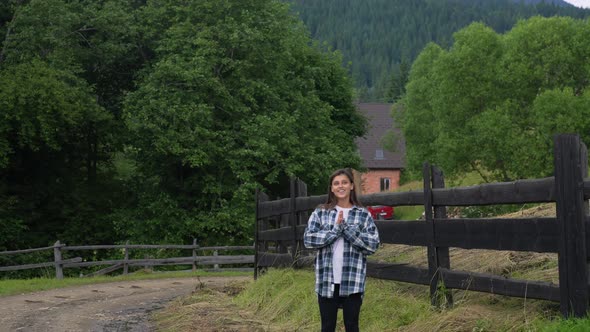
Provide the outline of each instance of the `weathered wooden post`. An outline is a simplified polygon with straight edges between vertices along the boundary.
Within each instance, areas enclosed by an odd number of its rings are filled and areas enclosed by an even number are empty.
[[[290,190],[289,213],[289,223],[292,227],[293,233],[292,231],[291,252],[291,256],[293,267],[297,257],[297,223],[296,210],[295,212],[296,206],[296,195],[297,197],[296,189],[296,185],[297,179],[294,177],[290,177]]]
[[[449,252],[448,247],[442,247],[440,248],[436,246],[436,235],[434,218],[446,218],[446,208],[443,206],[434,207],[432,202],[433,200],[433,193],[432,188],[444,188],[444,178],[441,170],[433,166],[426,162],[423,166],[424,201],[425,219],[429,225],[428,229],[429,233],[428,236],[430,244],[427,249],[428,261],[428,266],[430,281],[430,289],[431,305],[437,307],[441,307],[441,295],[445,296],[447,305],[452,305],[453,302],[451,292],[445,288],[439,290],[439,283],[444,283],[444,279],[441,278],[441,273],[440,268],[450,268]],[[439,293],[442,291],[444,294]]]
[[[192,272],[196,272],[197,264],[197,241],[195,237],[193,240],[192,258],[193,256],[192,268]]]
[[[434,220],[433,218],[433,238],[435,242],[436,260],[437,263],[438,277],[444,286],[444,275],[440,273],[440,268],[450,269],[449,247],[436,247],[436,236]],[[444,176],[443,172],[437,167],[433,165],[431,168],[432,184],[432,188],[445,188]],[[434,206],[434,219],[446,219],[447,217],[446,206]],[[446,288],[437,291],[441,291],[445,294],[441,294],[436,298],[440,301],[442,295],[444,295],[446,299],[446,305],[450,308],[453,304],[453,299],[451,290]],[[440,303],[436,304],[440,306]]]
[[[260,272],[259,267],[260,254],[267,251],[267,247],[266,243],[262,246],[260,245],[259,232],[266,229],[265,222],[260,219],[260,211],[261,213],[260,203],[270,200],[268,196],[257,188],[255,198],[256,202],[255,225],[255,254],[254,279],[256,280]]]
[[[124,257],[123,270],[123,274],[126,275],[128,274],[129,264],[128,265],[129,255],[129,251],[128,244],[129,246],[129,241],[126,241],[124,249]]]
[[[255,250],[254,257],[254,280],[256,280],[258,276],[258,261],[259,257],[258,250],[258,246],[259,222],[258,218],[259,212],[259,199],[260,191],[257,187],[255,193],[255,225],[254,252]]]
[[[439,277],[438,269],[439,265],[435,243],[435,239],[433,215],[431,179],[431,168],[429,163],[425,162],[423,165],[423,184],[424,206],[424,213],[426,222],[431,225],[428,228],[428,234],[429,244],[427,248],[428,267],[430,280],[430,289],[431,305],[438,306],[439,304],[437,292]]]
[[[298,261],[295,266],[303,266],[303,262],[301,262],[302,254],[302,250],[304,250],[303,240],[303,236],[297,233],[297,228],[301,225],[307,225],[309,217],[309,213],[305,211],[299,211],[296,215],[296,223],[297,225],[295,235],[296,233],[297,246],[298,250],[297,255],[297,259]],[[296,187],[297,197],[307,197],[307,186],[305,182],[298,178],[297,180]]]
[[[56,273],[56,278],[59,279],[63,279],[63,265],[62,260],[61,249],[62,245],[61,245],[59,240],[57,241],[56,241],[53,247],[54,251],[54,262]]]
[[[308,195],[307,186],[305,182],[304,182],[300,179],[298,179],[297,184],[297,197],[307,197]],[[309,217],[309,213],[306,211],[300,211],[298,215],[298,224],[301,225],[307,225],[307,224]],[[300,241],[304,240],[301,237]]]
[[[559,233],[558,258],[560,298],[560,308],[563,316],[568,317],[572,315],[579,317],[587,315],[589,296],[588,291],[588,265],[587,261],[585,219],[588,213],[588,208],[584,201],[583,181],[587,174],[588,160],[586,148],[577,135],[555,135],[554,141],[555,190],[556,196],[556,210]]]
[[[216,250],[218,249],[214,250],[213,255],[215,257],[214,261],[217,262],[218,250]],[[219,270],[219,264],[215,263],[214,266],[214,270]]]

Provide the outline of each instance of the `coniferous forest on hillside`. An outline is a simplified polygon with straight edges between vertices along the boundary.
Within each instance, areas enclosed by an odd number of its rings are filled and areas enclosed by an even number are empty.
[[[293,10],[297,12],[308,28],[313,38],[326,43],[332,48],[342,52],[345,63],[349,68],[357,93],[357,98],[363,101],[385,101],[390,102],[397,99],[403,92],[410,65],[427,43],[433,42],[447,49],[453,43],[453,33],[473,22],[481,22],[501,34],[511,29],[518,20],[538,15],[548,17],[557,15],[583,19],[590,16],[590,10],[577,8],[562,2],[543,1],[495,0],[370,0],[363,1],[349,0],[293,0]]]

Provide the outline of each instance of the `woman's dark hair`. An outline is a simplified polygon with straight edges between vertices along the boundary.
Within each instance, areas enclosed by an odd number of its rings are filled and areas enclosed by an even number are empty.
[[[350,203],[356,206],[362,207],[362,204],[358,200],[356,194],[356,190],[357,186],[354,182],[354,178],[352,172],[350,168],[346,168],[342,169],[339,169],[333,172],[329,178],[328,191],[328,197],[326,203],[319,205],[325,209],[330,209],[334,208],[337,204],[337,199],[331,189],[333,179],[337,176],[342,175],[346,175],[351,183],[353,184],[353,189],[350,194]]]

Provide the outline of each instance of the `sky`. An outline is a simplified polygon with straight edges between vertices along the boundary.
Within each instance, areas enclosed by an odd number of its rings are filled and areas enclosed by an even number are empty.
[[[590,0],[564,0],[567,2],[579,7],[590,8]]]

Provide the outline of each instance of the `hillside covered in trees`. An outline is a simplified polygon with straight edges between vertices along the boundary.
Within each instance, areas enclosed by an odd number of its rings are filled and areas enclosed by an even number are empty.
[[[481,22],[490,27],[497,33],[503,33],[511,29],[518,20],[538,15],[548,17],[556,15],[583,18],[590,16],[590,10],[577,8],[562,2],[535,0],[536,4],[528,4],[533,1],[507,0],[367,0],[363,1],[349,0],[291,0],[294,11],[298,13],[309,29],[313,38],[325,42],[331,47],[342,52],[345,62],[349,67],[360,101],[393,101],[403,94],[403,88],[409,67],[420,51],[430,42],[434,42],[444,48],[448,48],[453,42],[453,33],[473,22]]]
[[[324,187],[327,176],[335,168],[360,165],[353,140],[365,132],[365,122],[354,109],[352,85],[338,55],[322,51],[310,40],[301,21],[289,11],[287,4],[275,0],[203,1],[70,0],[13,0],[0,3],[0,250],[45,246],[58,240],[68,244],[149,243],[191,243],[194,237],[202,244],[250,244],[253,237],[255,188],[270,188],[270,194],[281,194],[290,175],[299,175],[312,187]]]

